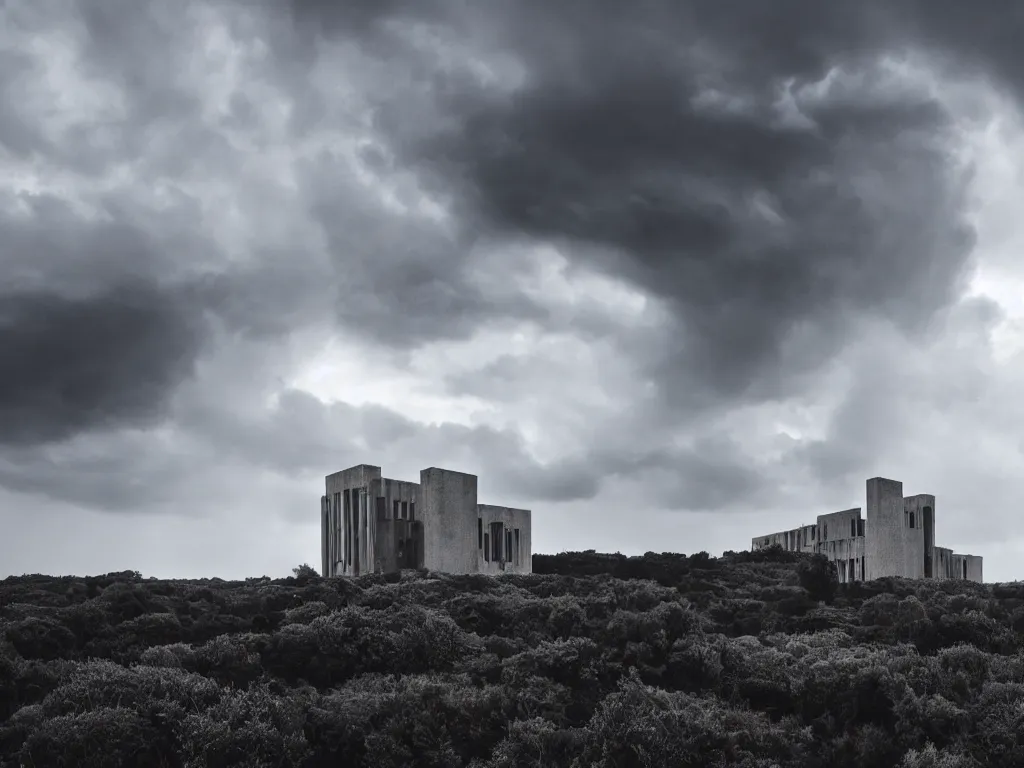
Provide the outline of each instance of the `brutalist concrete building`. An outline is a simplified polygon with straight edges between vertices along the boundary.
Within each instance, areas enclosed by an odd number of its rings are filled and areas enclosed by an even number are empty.
[[[818,516],[815,524],[757,537],[752,540],[752,550],[778,544],[787,550],[824,554],[836,567],[841,581],[846,582],[888,577],[955,579],[982,582],[982,556],[955,554],[952,550],[935,546],[935,496],[926,494],[904,497],[902,482],[881,478],[867,480],[866,520],[860,507]]]
[[[326,494],[321,497],[322,573],[326,576],[355,576],[368,573],[387,573],[409,568],[422,568],[455,574],[476,573],[532,573],[531,511],[477,503],[477,476],[438,468],[422,469],[419,483],[383,478],[380,466],[360,465],[326,476]]]

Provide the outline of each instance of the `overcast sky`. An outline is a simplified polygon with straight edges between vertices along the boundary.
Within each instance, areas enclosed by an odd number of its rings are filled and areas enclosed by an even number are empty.
[[[902,479],[906,494],[936,494],[937,544],[984,556],[987,581],[1024,577],[1024,191],[1024,55],[1017,53],[1024,26],[1018,2],[942,0],[561,0],[320,0],[4,0],[0,19],[0,574],[138,571],[162,577],[283,575],[304,560],[319,568],[319,501],[324,475],[360,463],[381,464],[387,477],[415,480],[421,467],[440,466],[479,474],[481,502],[532,508],[535,550],[711,551],[748,548],[751,536],[811,522],[817,514],[863,505],[867,477]]]

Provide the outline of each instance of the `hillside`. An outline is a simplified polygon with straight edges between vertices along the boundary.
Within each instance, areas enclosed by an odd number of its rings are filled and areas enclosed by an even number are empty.
[[[908,766],[1024,766],[1024,586],[892,580],[836,586],[821,559],[776,550],[713,557],[663,554],[632,558],[587,552],[535,557],[533,576],[448,576],[412,572],[393,577],[163,581],[126,573],[87,578],[13,577],[0,582],[0,764],[15,766],[474,766],[478,768],[525,766]]]

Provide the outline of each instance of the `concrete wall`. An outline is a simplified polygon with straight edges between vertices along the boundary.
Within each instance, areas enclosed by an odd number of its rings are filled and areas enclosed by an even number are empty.
[[[328,545],[330,526],[329,528],[328,497],[322,495],[320,499],[321,505],[321,567],[320,571],[321,575],[326,577],[332,575],[330,567]]]
[[[356,576],[374,571],[376,516],[376,495],[381,479],[381,468],[370,465],[359,465],[325,476],[326,496],[328,500],[328,520],[327,571],[331,576],[342,575]]]
[[[817,535],[816,539],[819,551],[821,543],[856,538],[859,534],[860,528],[858,523],[862,518],[862,509],[858,507],[818,516],[816,524],[817,530]]]
[[[382,482],[379,495],[384,498],[385,517],[395,520],[414,520],[419,519],[421,501],[420,500],[420,485],[414,482],[402,481],[385,478]]]
[[[982,563],[983,559],[981,556],[965,555],[967,562],[967,579],[974,582],[983,583],[983,574]]]
[[[910,545],[914,551],[911,556],[915,558],[919,552],[923,561],[920,568],[915,567],[915,572],[922,574],[915,578],[932,578],[936,572],[935,553],[935,496],[928,494],[920,494],[904,498],[905,511],[908,516],[908,533],[910,524],[909,516],[912,512],[915,529],[920,529],[920,533],[911,536]]]
[[[831,539],[818,545],[818,552],[824,556],[835,565],[841,583],[864,580],[867,566],[865,554],[865,537],[848,537],[840,539]]]
[[[817,525],[804,525],[793,529],[764,535],[752,538],[751,551],[777,545],[788,551],[794,551],[811,553],[815,551]]]
[[[953,578],[952,571],[952,558],[953,554],[951,549],[942,547],[935,547],[935,557],[934,578],[941,580]]]
[[[378,572],[387,573],[408,569],[422,568],[424,561],[423,536],[423,523],[419,521],[382,516],[378,519],[374,542],[375,548],[374,565]]]
[[[495,575],[502,573],[532,573],[532,557],[531,514],[530,510],[479,504],[477,515],[477,526],[476,535],[478,572]],[[496,529],[500,529],[498,553],[495,553],[493,537]]]
[[[931,507],[934,522],[934,497],[926,495],[904,497],[904,517],[901,532],[903,543],[903,566],[900,575],[906,578],[917,579],[924,578],[925,568],[925,560],[928,549],[926,545],[924,525],[924,507]]]
[[[427,569],[456,574],[477,572],[478,553],[477,538],[477,476],[438,468],[428,468],[420,472],[420,494],[421,498],[424,546],[424,565]]]
[[[865,550],[868,580],[891,576],[902,576],[906,560],[904,550],[904,500],[901,482],[882,478],[872,478],[867,481],[867,496]]]

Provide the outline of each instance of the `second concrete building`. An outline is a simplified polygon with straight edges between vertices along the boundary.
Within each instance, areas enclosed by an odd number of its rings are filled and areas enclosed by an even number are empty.
[[[866,521],[860,507],[818,516],[815,524],[753,538],[752,549],[758,549],[777,544],[788,550],[823,554],[836,568],[841,581],[846,582],[888,577],[952,579],[982,582],[982,557],[957,553],[935,545],[935,495],[924,494],[904,497],[902,482],[881,478],[867,480],[866,497]]]

